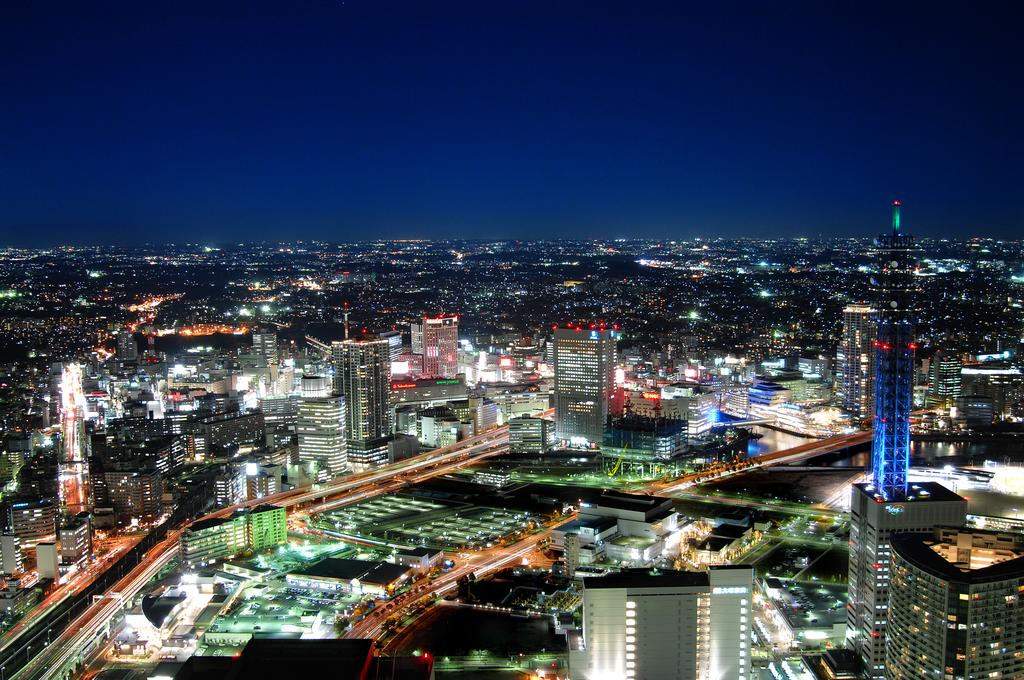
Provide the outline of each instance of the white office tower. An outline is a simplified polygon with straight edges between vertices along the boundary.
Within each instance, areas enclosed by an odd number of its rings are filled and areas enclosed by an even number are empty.
[[[554,397],[556,424],[556,438],[565,444],[584,447],[600,445],[608,414],[608,404],[614,385],[615,345],[618,334],[616,330],[573,326],[554,330],[554,368],[555,376]]]
[[[252,336],[252,343],[253,353],[266,359],[268,365],[276,365],[279,361],[277,338],[276,332],[268,329],[263,331],[253,331]]]
[[[216,507],[221,508],[237,504],[245,500],[246,480],[244,464],[227,463],[218,473],[214,479],[214,499]]]
[[[629,571],[602,577],[584,579],[583,641],[575,648],[570,648],[570,677],[588,680],[753,680],[756,676],[751,670],[752,566],[714,566],[707,572],[683,572]]]
[[[397,361],[403,350],[402,333],[397,330],[380,332],[377,337],[387,340],[389,347],[389,356],[392,363]]]
[[[390,346],[387,339],[370,336],[331,343],[334,369],[334,393],[344,396],[346,409],[347,451],[348,463],[354,472],[359,472],[386,464],[388,457],[388,444],[393,432],[391,398]]]
[[[423,324],[420,322],[412,322],[410,325],[410,336],[411,352],[414,354],[422,355],[424,346],[423,339]]]
[[[18,536],[11,533],[0,535],[0,570],[5,575],[18,575],[22,573],[24,569],[23,553],[20,540]]]
[[[836,393],[837,401],[843,410],[850,414],[855,423],[866,421],[872,417],[875,405],[874,396],[875,350],[874,345],[878,333],[874,310],[869,305],[849,305],[843,309],[843,322],[842,337],[838,348],[836,360]]]
[[[346,431],[344,397],[332,395],[327,378],[322,376],[303,376],[302,381],[302,395],[300,399],[296,429],[298,436],[299,462],[319,461],[327,472],[328,477],[338,476],[347,471]]]
[[[867,484],[853,484],[851,504],[851,522],[849,568],[849,600],[847,612],[847,635],[850,646],[858,652],[865,670],[865,677],[880,680],[885,677],[885,635],[892,565],[890,538],[895,534],[905,532],[931,532],[938,526],[963,526],[966,520],[967,504],[965,499],[934,481],[910,485],[905,496],[891,500],[884,499],[875,487]]]

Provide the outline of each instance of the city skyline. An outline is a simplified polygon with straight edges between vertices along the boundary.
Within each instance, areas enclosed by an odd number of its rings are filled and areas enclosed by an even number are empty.
[[[1024,220],[1019,199],[1022,94],[1008,84],[1022,55],[1011,31],[1014,9],[989,7],[982,13],[886,7],[884,15],[798,4],[780,8],[693,9],[661,2],[630,9],[619,3],[527,3],[505,8],[477,3],[375,3],[351,1],[327,4],[229,3],[164,12],[156,5],[64,5],[59,12],[31,4],[7,5],[2,23],[12,62],[0,77],[11,104],[0,113],[7,134],[0,157],[1,245],[42,246],[61,244],[266,241],[287,235],[328,241],[373,238],[702,237],[871,235],[883,214],[876,207],[897,197],[907,201],[919,237],[1019,236]]]
[[[0,34],[9,68],[0,69],[0,206],[0,680],[114,680],[128,676],[190,680],[323,676],[338,680],[871,680],[1024,678],[1024,231],[1019,30],[1024,14],[1012,5],[944,6],[583,1],[353,0],[15,3],[0,6]]]

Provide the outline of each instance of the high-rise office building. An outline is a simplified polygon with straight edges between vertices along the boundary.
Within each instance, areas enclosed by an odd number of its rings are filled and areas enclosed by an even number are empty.
[[[913,485],[901,499],[886,500],[878,494],[877,489],[867,484],[855,484],[852,495],[848,585],[847,634],[850,644],[860,657],[867,677],[876,680],[884,678],[885,656],[885,634],[891,577],[891,557],[890,538],[902,532],[929,532],[938,526],[962,526],[966,519],[967,502],[935,481]]]
[[[410,325],[410,338],[411,352],[412,354],[421,355],[423,354],[423,326],[422,322],[412,322]]]
[[[603,577],[584,579],[582,648],[570,649],[570,668],[572,676],[590,680],[751,680],[758,676],[751,669],[752,593],[753,570],[750,566],[712,567],[708,572],[624,572]]]
[[[843,410],[850,414],[854,422],[864,422],[872,416],[874,405],[873,397],[875,352],[874,343],[877,337],[877,326],[875,320],[875,311],[869,305],[849,305],[843,309],[843,323],[842,336],[836,358],[836,394],[838,403]]]
[[[917,680],[921,678],[947,678],[961,680],[980,678],[1024,678],[1024,537],[1017,533],[1002,533],[953,528],[939,528],[932,535],[902,534],[892,540],[892,575],[886,633],[885,658],[887,680]]]
[[[332,394],[325,376],[304,376],[302,380],[302,395],[300,399],[296,429],[298,436],[299,461],[303,462],[318,461],[329,477],[341,475],[347,470],[347,454],[345,408],[344,397]]]
[[[214,479],[214,503],[216,507],[221,508],[237,504],[246,500],[246,480],[245,465],[238,463],[226,463],[218,472]]]
[[[18,537],[22,546],[28,548],[43,540],[54,537],[56,533],[56,521],[57,515],[56,508],[52,500],[39,498],[21,500],[15,499],[7,506],[8,515],[6,523],[11,533]]]
[[[389,357],[391,362],[397,362],[403,351],[402,333],[397,330],[392,330],[379,333],[378,337],[387,340],[389,347]]]
[[[0,571],[5,575],[18,575],[22,573],[24,569],[24,558],[23,551],[19,537],[11,532],[0,535]]]
[[[961,378],[962,362],[958,355],[941,349],[932,359],[929,370],[928,399],[928,405],[949,408],[961,394]]]
[[[117,334],[117,344],[116,355],[119,360],[130,362],[137,361],[138,357],[138,347],[133,333],[129,331],[125,330]]]
[[[254,330],[252,333],[252,346],[254,354],[261,356],[266,359],[268,365],[279,364],[278,343],[277,335],[274,330],[264,330]]]
[[[454,378],[458,372],[458,335],[459,317],[454,315],[438,315],[436,316],[424,316],[419,324],[412,324],[413,352],[423,355],[423,367],[422,374],[429,377],[446,378]]]
[[[912,403],[914,336],[912,305],[912,239],[901,232],[899,202],[894,205],[892,231],[878,239],[880,273],[877,279],[878,338],[874,342],[875,380],[874,438],[872,452],[872,477],[870,483],[854,485],[852,490],[847,629],[849,643],[859,655],[868,678],[882,680],[885,674],[885,636],[891,574],[891,536],[903,532],[928,532],[941,525],[961,526],[966,518],[966,500],[935,482],[908,485],[910,454],[909,417]]]
[[[986,396],[992,399],[994,415],[1000,420],[1011,414],[1016,406],[1024,402],[1024,372],[1020,367],[1003,362],[994,362],[965,366],[962,370],[963,384],[962,395]]]
[[[388,458],[388,444],[393,431],[391,401],[390,345],[387,339],[370,336],[332,343],[332,354],[335,374],[334,381],[334,391],[345,398],[348,464],[355,471],[361,471],[384,464]]]
[[[615,347],[618,333],[613,329],[576,326],[554,329],[554,397],[557,439],[572,445],[583,446],[600,444],[608,415],[609,400],[614,386]]]

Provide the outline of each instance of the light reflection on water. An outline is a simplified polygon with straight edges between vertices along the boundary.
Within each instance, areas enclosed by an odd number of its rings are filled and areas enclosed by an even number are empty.
[[[780,450],[794,447],[814,441],[813,439],[805,438],[775,430],[759,427],[751,428],[754,433],[762,435],[760,439],[751,439],[748,445],[748,456],[753,457]]]
[[[911,445],[912,464],[929,466],[937,464],[966,465],[980,465],[986,460],[1001,462],[1024,462],[1024,440],[1015,440],[960,442],[913,441]],[[753,457],[807,443],[813,440],[782,432],[754,426],[753,431],[763,436],[759,439],[750,441],[748,445],[748,455]],[[870,451],[864,450],[842,459],[828,462],[827,465],[834,467],[863,467],[870,464]]]

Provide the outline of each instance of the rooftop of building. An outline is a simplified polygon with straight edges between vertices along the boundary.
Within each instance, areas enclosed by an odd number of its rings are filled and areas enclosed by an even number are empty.
[[[735,537],[715,536],[708,536],[696,545],[696,549],[699,551],[718,553],[734,544],[739,539]]]
[[[432,557],[441,553],[443,551],[424,547],[415,547],[411,548],[404,548],[397,550],[397,554],[400,555],[420,557]]]
[[[237,657],[191,657],[174,676],[176,680],[231,680],[294,677],[330,677],[334,680],[359,680],[378,677],[396,680],[426,680],[432,677],[433,659],[428,655],[416,657],[375,657],[372,640],[327,640],[261,639],[257,638],[250,641]]]
[[[894,498],[887,501],[902,503],[919,501],[923,502],[954,501],[960,501],[967,502],[964,498],[937,482],[918,482],[908,484],[908,492],[906,496],[901,498]],[[867,495],[872,497],[879,503],[887,502],[878,493],[876,488],[871,483],[861,483],[853,485]]]
[[[187,527],[186,531],[197,532],[219,526],[233,519],[233,517],[216,517],[197,520]]]
[[[593,506],[640,512],[648,512],[658,508],[666,503],[671,504],[671,499],[666,497],[630,494],[612,490],[606,490],[594,501]]]
[[[565,533],[576,533],[581,529],[585,528],[597,533],[613,528],[617,525],[617,520],[612,517],[578,516],[577,518],[568,523],[561,526],[558,531]]]
[[[756,383],[750,387],[751,390],[772,391],[778,391],[787,390],[788,388],[775,382],[769,381],[762,381]]]
[[[368,561],[340,558],[327,558],[313,565],[292,571],[290,574],[306,577],[346,581],[357,579],[362,582],[378,585],[387,585],[400,579],[408,573],[408,568],[400,565],[377,561]]]
[[[917,568],[945,581],[970,585],[1013,579],[1024,578],[1024,536],[999,532],[964,529],[951,531],[939,529],[933,534],[902,534],[892,537],[891,544],[894,552]]]
[[[624,571],[602,577],[587,577],[583,579],[585,589],[650,588],[679,587],[707,587],[710,583],[708,572],[663,571],[647,569],[624,570]]]
[[[723,523],[714,527],[711,532],[711,536],[715,537],[724,538],[735,540],[742,537],[750,531],[749,525],[743,525],[727,523]]]
[[[251,509],[250,512],[254,514],[271,511],[283,511],[286,509],[284,507],[275,505],[268,503],[264,503]]]
[[[159,595],[159,596],[148,595],[143,598],[141,606],[143,613],[148,621],[156,628],[160,628],[165,624],[175,608],[184,602],[187,597],[183,592],[172,596]]]

